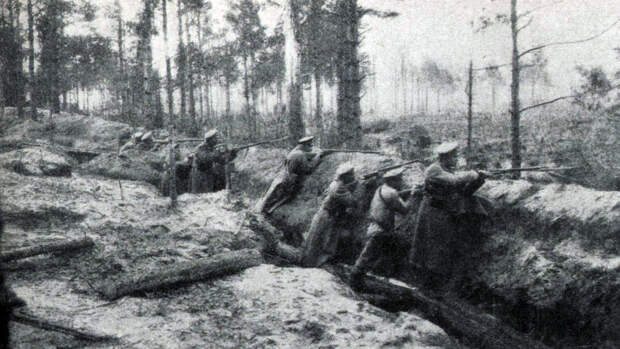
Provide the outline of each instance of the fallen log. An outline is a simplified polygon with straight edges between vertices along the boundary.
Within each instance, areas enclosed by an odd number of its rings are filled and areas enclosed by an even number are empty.
[[[364,286],[359,295],[370,303],[392,311],[414,311],[426,319],[443,328],[448,334],[465,341],[466,343],[482,349],[547,349],[548,347],[515,330],[498,319],[462,302],[444,299],[416,288],[396,284],[368,274],[364,280]],[[248,227],[264,237],[266,244],[263,252],[276,254],[294,264],[300,265],[300,251],[275,239],[283,234],[260,215],[249,214]],[[325,265],[324,269],[337,276],[345,282],[350,283],[351,267],[343,265]]]
[[[46,319],[42,319],[22,312],[14,312],[11,316],[12,321],[37,328],[60,333],[74,337],[78,339],[94,342],[120,341],[117,337],[97,334],[79,330],[52,322]]]
[[[247,220],[246,218],[248,228],[253,231],[259,234],[263,237],[265,244],[263,247],[263,253],[272,254],[282,258],[294,264],[300,265],[302,260],[302,251],[279,240],[282,235],[283,234],[263,217],[262,215],[251,212],[246,213]]]
[[[124,296],[130,295],[142,292],[170,288],[180,285],[189,283],[232,274],[254,266],[260,265],[263,261],[262,257],[257,250],[249,249],[244,249],[236,251],[228,252],[215,255],[206,260],[177,264],[166,270],[153,272],[139,278],[128,280],[123,280],[109,284],[104,284],[100,289],[100,293],[106,300],[114,300]]]
[[[17,249],[11,251],[7,251],[0,254],[0,262],[4,262],[21,259],[47,253],[56,253],[73,251],[93,247],[94,243],[92,239],[87,237],[81,239],[56,242]]]

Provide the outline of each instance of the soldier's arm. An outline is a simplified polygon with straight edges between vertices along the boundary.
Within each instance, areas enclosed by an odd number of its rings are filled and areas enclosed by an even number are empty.
[[[474,171],[460,171],[453,173],[445,171],[438,167],[432,167],[427,170],[426,176],[426,181],[432,184],[436,184],[447,187],[451,187],[455,189],[459,189],[462,188],[468,184],[475,181],[479,179],[478,173]]]
[[[398,191],[393,189],[389,190],[386,190],[384,194],[388,205],[391,209],[399,213],[404,214],[408,213],[409,207],[409,203],[405,203],[405,202],[400,196]]]

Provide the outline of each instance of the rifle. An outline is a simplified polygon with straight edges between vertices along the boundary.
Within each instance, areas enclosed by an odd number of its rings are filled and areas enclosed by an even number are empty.
[[[354,153],[371,154],[375,154],[384,155],[384,153],[376,151],[359,150],[339,149],[322,149],[324,155],[329,155],[335,153]]]
[[[175,140],[175,143],[197,142],[203,141],[203,139],[199,138],[186,138],[182,139],[179,139]],[[165,144],[170,143],[170,140],[168,139],[155,139],[154,138],[153,143],[161,144]]]
[[[288,136],[280,138],[271,140],[260,141],[258,142],[232,148],[230,151],[238,151],[249,148],[254,147],[259,145],[272,143],[285,140],[289,138]]]
[[[568,167],[552,168],[541,166],[535,167],[512,168],[506,169],[495,169],[489,170],[487,171],[493,174],[496,175],[507,173],[532,171],[545,172],[561,171],[570,170],[579,168],[581,167]]]
[[[412,160],[403,163],[386,167],[380,169],[376,171],[369,173],[366,174],[361,177],[365,180],[366,180],[374,176],[380,175],[381,173],[385,172],[411,164],[419,162],[421,162],[421,160]]]

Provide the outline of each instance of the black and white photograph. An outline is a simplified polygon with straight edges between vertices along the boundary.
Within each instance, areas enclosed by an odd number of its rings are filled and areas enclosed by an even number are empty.
[[[616,349],[620,347],[620,1],[605,0],[0,0],[0,349],[350,349]]]

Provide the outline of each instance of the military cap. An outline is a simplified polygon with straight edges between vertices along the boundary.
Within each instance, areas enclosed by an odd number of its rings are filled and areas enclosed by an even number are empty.
[[[312,142],[314,138],[313,136],[306,136],[308,137],[304,137],[300,139],[299,138],[298,144],[303,144]]]
[[[383,176],[384,179],[395,179],[401,177],[404,171],[404,168],[400,167],[400,168],[393,169],[385,173]]]
[[[442,154],[447,154],[452,152],[458,149],[459,145],[458,142],[444,142],[437,146],[435,150],[436,153],[441,155]]]
[[[148,131],[150,132],[146,132],[143,136],[142,134],[141,141],[145,141],[152,138],[152,131]]]
[[[213,137],[217,134],[217,129],[212,129],[208,131],[207,131],[204,136],[204,139],[207,140]]]
[[[341,178],[347,175],[353,175],[354,173],[354,167],[351,165],[346,163],[339,166],[336,171],[336,176],[337,178]]]

